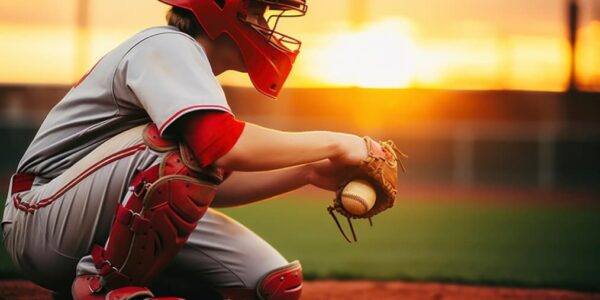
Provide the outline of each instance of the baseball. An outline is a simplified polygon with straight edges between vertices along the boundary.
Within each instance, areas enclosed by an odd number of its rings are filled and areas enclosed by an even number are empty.
[[[376,193],[372,186],[367,181],[363,180],[353,180],[346,185],[342,191],[341,200],[343,207],[349,212],[354,215],[360,216],[366,213],[374,206],[376,199]]]

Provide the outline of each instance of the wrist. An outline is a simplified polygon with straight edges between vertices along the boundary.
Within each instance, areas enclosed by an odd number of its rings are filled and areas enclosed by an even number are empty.
[[[320,158],[324,159],[327,158],[332,158],[338,156],[341,150],[341,146],[340,141],[339,134],[335,132],[323,132],[324,134],[324,138],[321,145],[324,148],[320,149],[322,150],[324,155]]]
[[[349,135],[341,133],[333,133],[332,138],[332,142],[330,148],[330,154],[329,158],[335,161],[339,160],[343,160],[343,159],[348,153],[348,145]]]
[[[365,142],[363,138],[356,135],[350,134],[339,134],[338,144],[336,146],[336,154],[333,158],[334,161],[347,165],[351,165],[353,166],[360,165],[363,160],[367,157],[367,148]]]
[[[306,164],[301,167],[301,171],[303,180],[303,186],[310,185],[314,184],[315,178],[315,164],[313,163],[308,163],[310,164]]]

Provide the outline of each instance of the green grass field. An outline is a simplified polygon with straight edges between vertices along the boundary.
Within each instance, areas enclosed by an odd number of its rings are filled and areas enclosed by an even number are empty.
[[[393,279],[536,287],[552,287],[594,291],[600,291],[600,209],[596,206],[583,206],[501,203],[479,203],[447,200],[441,201],[399,201],[393,209],[374,219],[374,227],[370,228],[367,221],[355,221],[359,243],[349,244],[343,239],[326,211],[327,201],[292,195],[248,206],[222,210],[262,236],[289,259],[301,259],[307,278],[348,278]],[[16,273],[3,252],[0,256],[0,275],[14,277]]]
[[[363,278],[416,280],[520,286],[555,287],[589,290],[600,290],[600,209],[587,207],[570,207],[563,205],[480,203],[449,201],[399,201],[394,208],[376,218],[372,229],[366,221],[356,221],[359,243],[348,244],[339,234],[335,225],[325,210],[328,201],[288,197],[250,206],[224,210],[228,214],[254,230],[277,248],[289,259],[300,259],[309,277]]]

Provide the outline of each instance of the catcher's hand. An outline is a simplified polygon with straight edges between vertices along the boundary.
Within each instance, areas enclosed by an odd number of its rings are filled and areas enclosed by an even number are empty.
[[[342,229],[340,224],[334,212],[337,212],[347,218],[355,242],[357,239],[350,219],[363,218],[369,219],[370,224],[372,225],[372,217],[393,206],[397,192],[398,164],[405,171],[401,158],[407,158],[407,156],[398,150],[395,144],[390,140],[379,143],[380,147],[369,137],[364,137],[368,155],[361,163],[358,167],[338,188],[332,205],[328,209],[345,239],[350,243],[350,240]],[[344,209],[341,200],[342,191],[349,182],[358,179],[363,179],[367,181],[372,185],[376,192],[376,201],[372,209],[361,215],[355,215]]]

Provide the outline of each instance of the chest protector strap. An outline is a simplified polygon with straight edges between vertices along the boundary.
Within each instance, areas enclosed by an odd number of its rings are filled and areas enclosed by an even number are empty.
[[[222,170],[201,168],[196,165],[190,165],[190,159],[183,160],[178,143],[160,138],[155,125],[150,125],[144,132],[144,139],[148,147],[158,152],[166,153],[161,163],[137,174],[131,183],[128,195],[118,207],[113,225],[105,247],[95,246],[92,251],[92,257],[101,278],[101,283],[90,288],[97,293],[128,286],[148,286],[154,277],[166,267],[185,243],[213,200],[217,186],[222,179]]]

